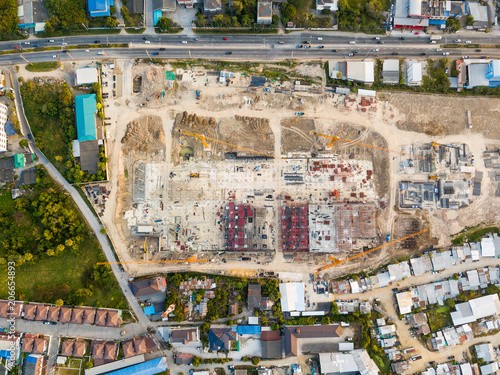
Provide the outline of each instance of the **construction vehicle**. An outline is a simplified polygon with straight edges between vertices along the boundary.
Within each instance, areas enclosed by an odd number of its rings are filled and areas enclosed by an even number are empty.
[[[335,266],[345,263],[349,261],[363,256],[380,249],[404,240],[418,235],[424,233],[428,231],[428,228],[420,231],[406,236],[386,243],[377,247],[368,250],[353,256],[347,258],[343,260],[340,260],[330,256],[329,259],[333,262],[323,266],[316,269],[316,272],[320,272]]]
[[[388,233],[387,237],[386,238],[386,242],[388,242],[389,244],[391,237],[391,233]]]
[[[295,112],[295,115],[298,116],[303,116],[304,114],[304,112]]]
[[[189,178],[199,178],[199,173],[191,173],[190,175],[189,173]]]
[[[429,175],[429,180],[435,180],[440,178],[441,177],[446,177],[446,174],[437,174],[433,175]]]
[[[201,97],[200,91],[198,90],[195,91],[196,95],[196,99],[200,99]]]
[[[335,136],[331,136],[311,131],[310,134],[326,138],[331,140],[329,144],[326,147],[326,149],[330,149],[337,141],[341,141],[365,147],[368,147],[388,152],[401,154],[402,155],[406,155],[411,157],[418,158],[424,160],[424,158],[422,157],[406,153],[385,148],[368,144],[363,143],[347,139],[342,138]]]
[[[221,144],[246,151],[257,154],[273,158],[281,158],[270,154],[250,149],[240,146],[232,144],[212,138],[180,129],[175,130],[185,135],[191,136],[199,139],[202,143],[205,151],[210,151],[210,147],[207,142],[208,141],[217,143]]]
[[[97,265],[101,265],[120,264],[140,264],[161,263],[201,263],[208,262],[208,260],[206,259],[197,259],[195,255],[189,258],[182,260],[170,260],[148,261],[141,261],[119,262],[98,262]]]

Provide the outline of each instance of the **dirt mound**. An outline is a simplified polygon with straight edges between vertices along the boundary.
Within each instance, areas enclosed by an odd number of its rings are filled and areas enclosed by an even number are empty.
[[[126,132],[120,143],[124,145],[123,150],[124,154],[128,154],[130,152],[134,152],[149,153],[166,149],[165,148],[165,135],[163,131],[160,117],[156,116],[145,116],[129,123],[127,126]]]

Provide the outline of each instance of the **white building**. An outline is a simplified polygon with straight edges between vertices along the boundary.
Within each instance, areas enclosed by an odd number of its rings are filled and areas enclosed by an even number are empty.
[[[407,85],[412,86],[416,86],[421,85],[422,81],[422,63],[415,60],[411,60],[407,62],[406,78],[407,84]]]
[[[413,305],[411,293],[412,292],[408,291],[406,292],[398,293],[396,296],[397,301],[400,313],[402,315],[411,313]]]
[[[320,11],[324,9],[328,9],[332,12],[334,12],[338,11],[338,0],[316,0],[316,8],[319,12]]]
[[[340,375],[344,374],[348,375],[352,374],[371,375],[378,375],[379,371],[377,366],[364,349],[358,349],[346,354],[340,353],[319,353],[320,366],[321,374],[333,374]]]
[[[347,61],[347,80],[362,82],[366,84],[370,84],[374,82],[374,61]]]
[[[1,103],[0,104],[0,152],[8,151],[7,150],[7,135],[5,131],[5,125],[7,121],[7,111],[8,107]]]
[[[76,69],[75,78],[75,85],[78,86],[86,84],[90,84],[98,82],[98,72],[96,68],[94,67],[88,67],[84,68],[80,68]]]
[[[497,294],[493,294],[477,298],[464,303],[455,305],[456,311],[451,313],[451,317],[455,326],[473,322],[479,319],[500,314],[500,301]]]
[[[279,284],[279,289],[281,296],[281,308],[283,312],[299,311],[301,312],[305,311],[305,295],[304,293],[305,287],[304,283],[300,282],[294,282],[292,283],[283,283]]]

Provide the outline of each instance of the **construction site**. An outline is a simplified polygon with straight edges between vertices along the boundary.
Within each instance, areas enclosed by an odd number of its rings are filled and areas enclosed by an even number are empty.
[[[110,153],[111,170],[123,171],[111,176],[111,195],[116,194],[116,204],[106,204],[104,219],[111,217],[117,228],[115,235],[123,262],[160,262],[150,269],[162,270],[171,262],[190,263],[190,269],[237,270],[231,273],[246,274],[246,269],[260,267],[264,270],[276,270],[294,261],[299,272],[339,259],[347,260],[369,251],[373,266],[396,255],[416,251],[427,245],[442,243],[460,223],[445,228],[447,212],[453,209],[468,211],[476,206],[487,207],[486,198],[490,193],[488,179],[477,172],[474,152],[482,165],[481,135],[469,134],[437,137],[424,131],[400,129],[404,116],[388,97],[367,97],[348,93],[342,94],[318,88],[307,90],[301,85],[275,81],[229,68],[223,71],[195,64],[191,69],[139,62],[124,68],[124,90],[131,92],[114,101],[109,111],[118,124],[108,139],[116,140]],[[145,267],[129,266],[132,272],[148,273]],[[391,246],[392,241],[426,231]],[[353,261],[348,268],[353,271],[363,263]],[[416,209],[422,210],[411,221],[406,219]],[[288,74],[304,71],[292,66]],[[315,69],[320,81],[325,70]]]

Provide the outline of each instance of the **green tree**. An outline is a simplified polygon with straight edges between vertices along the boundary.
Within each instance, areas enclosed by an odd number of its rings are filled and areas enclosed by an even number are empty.
[[[201,361],[199,357],[195,356],[192,361],[192,365],[195,367],[198,367],[200,365]]]
[[[106,27],[113,28],[118,26],[118,20],[116,18],[112,17],[106,17],[106,21],[105,23]]]
[[[324,8],[323,10],[322,8],[321,14],[324,15],[330,15],[331,13],[330,9],[328,8]]]
[[[295,6],[290,4],[287,4],[283,10],[281,15],[290,21],[293,21],[296,15],[296,13],[297,11]]]
[[[103,226],[100,230],[101,235],[102,234],[106,234],[106,230]]]
[[[451,307],[449,308],[454,308],[455,306],[455,301],[451,298],[449,298],[444,301],[446,306]]]
[[[473,26],[474,24],[474,17],[472,15],[468,15],[466,19],[466,25],[469,26]]]
[[[197,26],[200,27],[205,27],[206,25],[206,19],[204,15],[202,14],[198,14],[197,17]]]
[[[252,357],[251,362],[254,366],[257,366],[260,362],[260,358],[258,357],[254,357],[256,356]]]
[[[21,139],[23,140],[19,141],[19,146],[26,148],[29,146],[27,145],[29,145],[27,140],[25,139]]]
[[[460,21],[457,19],[453,17],[451,17],[446,20],[446,25],[447,29],[451,32],[456,32],[460,30],[461,26]]]
[[[238,0],[234,0],[232,3],[232,7],[234,12],[236,16],[240,16],[242,12],[243,8],[243,4],[242,2]]]
[[[126,6],[122,6],[121,10],[120,12],[123,17],[128,17],[130,16],[130,12]]]
[[[272,16],[272,26],[277,27],[279,23],[279,16],[275,14],[273,15]]]
[[[57,30],[62,30],[83,29],[82,24],[87,25],[88,23],[86,16],[85,5],[85,0],[45,0],[44,4],[50,15],[49,21],[50,27],[45,27],[45,32],[50,32],[50,29]]]
[[[166,31],[170,29],[173,23],[171,19],[166,17],[160,17],[156,25],[161,31]]]
[[[4,40],[10,38],[8,37],[12,35],[17,32],[18,17],[17,14],[17,0],[0,0],[0,39]]]
[[[62,299],[59,299],[55,301],[55,305],[59,307],[63,306],[64,302]]]
[[[241,23],[243,27],[250,27],[252,23],[252,22],[251,18],[247,15],[245,14],[242,18]]]

